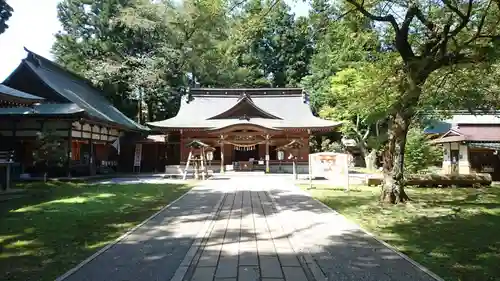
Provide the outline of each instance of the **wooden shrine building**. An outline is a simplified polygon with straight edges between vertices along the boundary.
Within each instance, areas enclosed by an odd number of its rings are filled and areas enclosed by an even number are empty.
[[[167,172],[180,172],[188,159],[189,149],[186,145],[194,140],[199,140],[215,148],[212,164],[215,170],[261,170],[269,172],[290,172],[293,158],[298,162],[299,172],[306,172],[309,150],[309,136],[314,133],[334,131],[341,123],[321,119],[313,115],[310,108],[308,94],[300,88],[264,88],[240,89],[191,88],[188,93],[183,99],[178,114],[174,117],[166,120],[148,123],[152,128],[164,132],[167,136],[167,162],[170,166]],[[283,160],[278,160],[278,148],[285,146],[293,141],[301,143],[302,147],[295,152],[284,150],[285,156]]]
[[[4,86],[0,87],[0,125],[0,140],[2,144],[0,150],[7,149],[15,151],[16,162],[22,163],[22,173],[37,174],[32,153],[36,146],[36,136],[42,132],[48,131],[61,139],[61,148],[65,151],[66,157],[63,164],[51,170],[53,176],[76,176],[91,175],[116,171],[131,171],[134,155],[135,140],[144,139],[150,130],[130,119],[112,105],[101,91],[93,86],[89,81],[34,53],[27,50],[28,55],[4,82]],[[121,154],[118,153],[117,147],[121,147]],[[117,167],[121,164],[123,168]]]

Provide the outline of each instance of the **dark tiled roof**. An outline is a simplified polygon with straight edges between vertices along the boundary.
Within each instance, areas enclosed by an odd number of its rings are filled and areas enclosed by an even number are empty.
[[[14,89],[2,84],[0,84],[0,101],[5,100],[11,102],[21,103],[25,103],[26,104],[39,102],[44,100],[44,98],[33,95]]]
[[[20,107],[0,108],[0,115],[21,116],[25,116],[29,115],[32,116],[45,115],[43,116],[49,115],[54,116],[71,115],[83,113],[86,112],[74,103],[64,103],[62,104],[41,104],[36,106],[30,107]]]
[[[280,129],[291,128],[333,128],[340,125],[339,122],[324,120],[313,115],[307,101],[307,95],[300,89],[282,89],[278,88],[270,89],[209,89],[198,88],[189,90],[192,98],[183,99],[179,112],[175,117],[166,120],[148,123],[150,126],[161,128],[205,128],[210,129],[221,128],[238,124],[252,124],[264,127]],[[223,119],[209,119],[215,116],[221,115],[233,108],[240,101],[242,93],[246,93],[251,99],[252,103],[262,111],[276,117],[277,118],[265,118],[261,116],[244,120],[240,118],[229,118],[225,115]]]
[[[425,126],[424,133],[427,134],[441,134],[445,133],[450,130],[451,126],[451,124],[446,122],[438,121],[434,121],[436,122],[432,122],[432,124],[426,127]]]
[[[92,86],[91,83],[68,71],[51,61],[27,50],[28,54],[27,58],[23,60],[22,64],[26,66],[48,86],[51,88],[64,99],[71,103],[75,104],[86,112],[88,115],[101,121],[108,122],[120,125],[128,129],[142,131],[150,129],[137,123],[129,118],[117,109],[105,98],[100,90]],[[17,75],[15,70],[12,75]]]

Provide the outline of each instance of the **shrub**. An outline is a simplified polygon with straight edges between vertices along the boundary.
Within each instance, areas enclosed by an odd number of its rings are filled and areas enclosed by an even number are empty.
[[[442,151],[440,147],[434,146],[429,143],[429,141],[423,131],[420,127],[412,127],[408,133],[406,145],[405,150],[405,171],[412,173],[416,173],[427,168],[436,164],[442,161]]]

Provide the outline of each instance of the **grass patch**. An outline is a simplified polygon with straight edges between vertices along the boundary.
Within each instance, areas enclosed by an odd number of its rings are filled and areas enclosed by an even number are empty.
[[[340,189],[331,189],[318,185],[316,189],[307,190],[317,199],[351,219],[383,240],[387,242],[447,280],[497,280],[500,275],[500,193],[500,187],[493,187],[485,189],[462,188],[452,189],[433,189],[429,188],[407,189],[409,196],[414,200],[408,204],[391,206],[378,203],[378,197],[380,192],[379,188],[371,187],[355,187],[348,193]],[[308,185],[303,185],[302,188],[306,189]]]
[[[189,185],[157,184],[94,185],[72,183],[52,182],[47,184],[39,183],[29,183],[16,187],[27,189],[31,196],[0,203],[0,271],[4,280],[14,281],[35,280],[52,280],[77,264],[142,221],[155,212],[184,193],[189,189]]]

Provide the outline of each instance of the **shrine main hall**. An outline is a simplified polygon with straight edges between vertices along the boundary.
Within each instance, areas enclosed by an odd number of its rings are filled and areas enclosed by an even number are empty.
[[[166,135],[166,147],[167,169],[182,169],[188,160],[190,149],[188,144],[195,140],[212,147],[213,158],[210,164],[212,170],[222,172],[231,170],[242,171],[291,172],[292,160],[297,163],[298,172],[307,172],[309,149],[309,135],[334,131],[340,126],[340,122],[324,120],[313,115],[309,105],[309,96],[302,88],[252,88],[248,89],[190,88],[188,93],[183,97],[179,111],[175,117],[165,120],[147,123],[153,130],[161,132]],[[287,150],[282,148],[294,146],[294,149]]]

